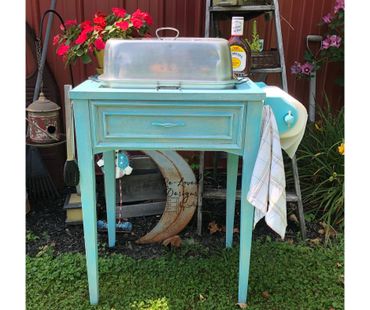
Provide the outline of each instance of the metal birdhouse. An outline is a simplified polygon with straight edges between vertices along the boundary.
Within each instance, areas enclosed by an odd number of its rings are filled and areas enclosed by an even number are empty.
[[[60,106],[46,98],[43,92],[41,92],[39,98],[28,106],[26,110],[28,113],[29,135],[31,142],[44,144],[49,143],[57,142],[61,139],[60,130],[60,125],[59,114]]]

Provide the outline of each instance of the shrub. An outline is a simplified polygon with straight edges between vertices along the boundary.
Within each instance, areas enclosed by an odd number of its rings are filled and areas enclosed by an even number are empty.
[[[314,123],[308,124],[305,135],[297,152],[297,161],[299,169],[302,195],[306,215],[314,214],[317,220],[321,220],[330,225],[337,228],[342,229],[344,224],[344,112],[343,107],[336,115],[332,112],[331,108],[328,104],[325,109],[319,108],[318,112],[320,120]]]

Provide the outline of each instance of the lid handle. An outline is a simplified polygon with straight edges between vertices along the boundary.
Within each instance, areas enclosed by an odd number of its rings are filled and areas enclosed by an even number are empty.
[[[179,36],[179,30],[175,28],[171,27],[161,27],[156,29],[156,35],[158,39],[163,40],[164,38],[159,35],[158,32],[165,30],[171,30],[175,32],[176,32],[176,35],[174,37],[170,37],[168,38],[175,39]]]

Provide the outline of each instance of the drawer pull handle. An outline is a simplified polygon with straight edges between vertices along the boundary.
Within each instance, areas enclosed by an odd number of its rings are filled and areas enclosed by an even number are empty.
[[[183,122],[153,122],[151,123],[153,126],[166,127],[164,128],[169,128],[181,126],[185,126],[185,123]]]

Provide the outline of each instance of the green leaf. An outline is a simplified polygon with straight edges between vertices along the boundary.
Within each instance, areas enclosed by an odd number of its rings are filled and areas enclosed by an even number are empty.
[[[82,50],[77,50],[76,52],[77,56],[81,57],[84,53],[84,51]]]
[[[87,64],[91,62],[92,61],[89,55],[85,54],[83,55],[82,55],[81,59],[84,64]]]

